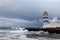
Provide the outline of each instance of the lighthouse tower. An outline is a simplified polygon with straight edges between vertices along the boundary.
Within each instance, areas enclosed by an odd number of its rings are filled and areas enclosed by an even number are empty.
[[[43,19],[44,21],[43,28],[47,26],[49,24],[48,17],[48,12],[45,11],[43,14]]]

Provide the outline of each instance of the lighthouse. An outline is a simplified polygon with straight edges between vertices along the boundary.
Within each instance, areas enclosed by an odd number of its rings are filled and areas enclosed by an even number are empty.
[[[48,17],[48,12],[45,11],[43,14],[43,21],[44,19],[43,27],[45,27],[49,24]]]

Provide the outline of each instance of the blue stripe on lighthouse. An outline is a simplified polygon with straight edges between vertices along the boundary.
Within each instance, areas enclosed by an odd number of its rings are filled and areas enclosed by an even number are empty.
[[[48,19],[48,17],[43,17],[44,19]]]

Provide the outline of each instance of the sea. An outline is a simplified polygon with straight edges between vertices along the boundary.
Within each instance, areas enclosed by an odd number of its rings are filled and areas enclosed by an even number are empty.
[[[9,28],[3,28],[1,29],[0,30],[0,40],[60,40],[60,34],[49,34],[48,32],[38,31],[35,32],[33,31],[30,32],[24,28],[11,28],[13,29]]]

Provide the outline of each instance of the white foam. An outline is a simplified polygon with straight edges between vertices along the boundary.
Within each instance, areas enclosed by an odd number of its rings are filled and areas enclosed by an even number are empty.
[[[43,28],[53,28],[60,27],[60,19],[59,21],[57,17],[55,17],[49,22],[51,23],[45,23],[47,24],[43,25]]]

